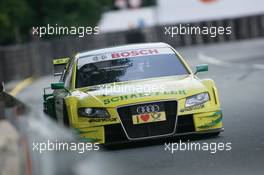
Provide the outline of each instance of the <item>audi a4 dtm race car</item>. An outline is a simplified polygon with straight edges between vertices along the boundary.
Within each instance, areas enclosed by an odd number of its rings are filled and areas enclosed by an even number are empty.
[[[196,66],[196,70],[194,74],[185,61],[174,48],[164,43],[149,43],[147,44],[137,44],[120,46],[78,53],[74,57],[58,59],[53,61],[55,68],[64,67],[59,83],[51,83],[52,93],[47,93],[46,87],[44,90],[44,112],[61,123],[69,126],[74,129],[79,133],[80,137],[88,141],[104,144],[158,138],[181,135],[192,134],[201,134],[210,133],[217,136],[223,130],[222,121],[222,116],[217,89],[213,80],[209,79],[199,79],[196,75],[197,72],[208,71],[208,65],[205,64]]]

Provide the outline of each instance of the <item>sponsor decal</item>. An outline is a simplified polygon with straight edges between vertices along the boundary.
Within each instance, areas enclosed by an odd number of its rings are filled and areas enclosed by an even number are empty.
[[[200,0],[201,2],[206,4],[213,3],[217,2],[219,0]]]
[[[89,122],[89,123],[100,122],[116,122],[117,120],[117,118],[98,118],[94,119],[90,119]]]
[[[106,105],[112,103],[128,100],[134,99],[138,99],[146,97],[156,96],[169,95],[167,96],[174,95],[186,95],[186,90],[180,90],[176,91],[171,91],[159,92],[143,93],[134,94],[126,95],[116,96],[104,99],[103,101],[104,105]]]
[[[157,105],[145,105],[143,106],[136,107],[138,108],[136,110],[138,114],[153,113],[159,112],[159,106]]]
[[[148,55],[159,54],[159,53],[158,49],[145,49],[143,50],[136,50],[121,52],[112,53],[111,56],[113,58],[125,58],[132,57],[143,56]]]
[[[180,112],[186,112],[194,110],[196,110],[204,108],[204,104],[200,104],[202,105],[193,106],[185,108],[180,110]]]
[[[144,122],[148,121],[150,117],[150,114],[141,114],[140,117]]]
[[[146,122],[151,118],[155,121],[159,121],[161,117],[161,113],[151,113],[149,114],[141,114],[137,116],[137,120],[139,120],[139,118],[145,122]]]
[[[161,118],[161,113],[155,112],[157,113],[151,113],[151,117],[152,117],[154,121],[159,121]]]
[[[100,55],[92,57],[92,60],[95,62],[103,61],[107,59],[107,56],[105,55]]]
[[[160,112],[146,113],[143,114],[135,115],[132,116],[133,124],[141,124],[155,122],[165,121],[166,119],[166,115],[164,111]]]
[[[198,128],[203,129],[209,128],[214,126],[221,122],[222,122],[222,111],[218,111],[213,114],[209,116],[201,117],[200,118],[200,119],[205,118],[213,118],[217,117],[217,118],[202,124],[201,126],[198,126]]]
[[[91,142],[94,143],[99,142],[103,139],[95,138],[89,138],[81,137],[80,140],[82,142]]]
[[[168,54],[175,54],[171,48],[151,48],[147,49],[141,49],[133,50],[121,51],[109,53],[101,54],[90,56],[81,56],[78,60],[78,67],[82,67],[81,66],[86,64],[98,62],[111,60],[116,59],[131,58],[136,57],[153,55]]]

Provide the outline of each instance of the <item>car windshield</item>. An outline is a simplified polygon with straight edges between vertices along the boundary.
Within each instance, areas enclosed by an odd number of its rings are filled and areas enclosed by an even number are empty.
[[[117,82],[145,79],[149,78],[169,76],[180,75],[188,74],[189,72],[177,56],[178,55],[172,54],[164,54],[143,56],[133,57],[129,58],[115,59],[79,65],[77,69],[76,83],[76,87],[79,88],[83,87],[103,84]]]

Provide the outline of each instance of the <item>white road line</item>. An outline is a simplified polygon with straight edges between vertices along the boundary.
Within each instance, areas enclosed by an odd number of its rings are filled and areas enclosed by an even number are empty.
[[[198,59],[207,63],[208,63],[219,66],[226,66],[231,64],[232,63],[227,63],[215,58],[207,56],[201,53],[198,53]]]
[[[252,67],[253,68],[255,69],[264,70],[264,64],[253,64]]]
[[[228,67],[226,66],[231,66],[244,69],[247,68],[251,68],[259,70],[264,70],[264,64],[254,64],[250,65],[244,64],[232,63],[225,61],[224,63],[223,61],[216,58],[205,55],[202,53],[198,53],[198,59],[206,63],[207,63],[218,66],[223,66]]]

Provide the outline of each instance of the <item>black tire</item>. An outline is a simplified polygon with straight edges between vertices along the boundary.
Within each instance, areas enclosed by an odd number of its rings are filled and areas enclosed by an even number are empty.
[[[69,119],[67,110],[65,102],[64,101],[63,108],[63,122],[65,126],[69,126]]]
[[[198,137],[205,138],[211,138],[218,137],[220,134],[220,132],[211,132],[213,133],[209,133],[199,134]]]
[[[213,133],[212,133],[207,134],[211,137],[218,137],[220,134],[220,132],[215,132]]]

